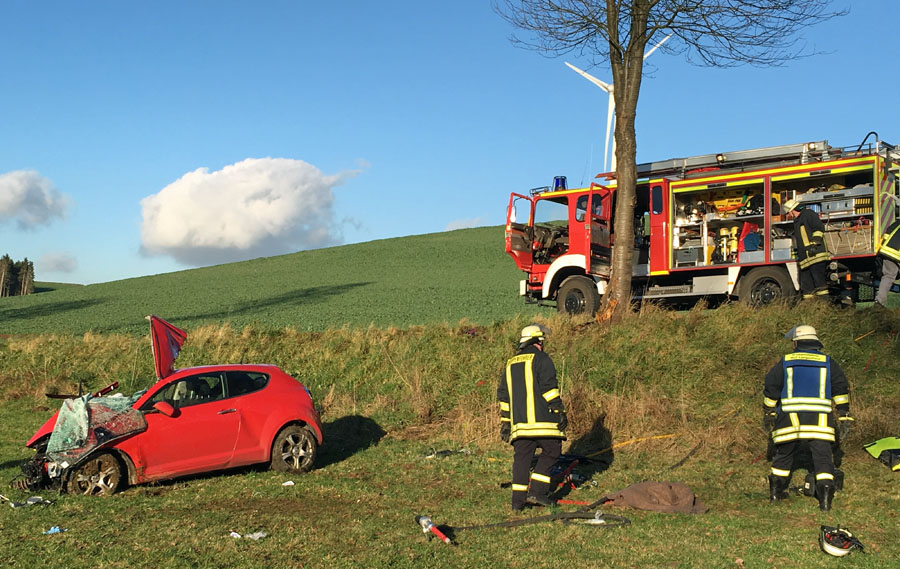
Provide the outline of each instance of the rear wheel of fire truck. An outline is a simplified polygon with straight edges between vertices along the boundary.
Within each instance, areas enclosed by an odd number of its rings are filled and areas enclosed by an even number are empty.
[[[123,479],[121,463],[112,453],[102,452],[91,457],[79,465],[70,474],[66,487],[66,491],[71,494],[78,494],[104,496],[112,495],[120,488]]]
[[[557,306],[558,312],[572,315],[583,314],[592,314],[598,310],[600,297],[595,284],[590,278],[583,276],[571,276],[563,281],[559,289],[557,299]]]
[[[792,301],[796,296],[796,292],[789,274],[786,270],[780,267],[758,267],[753,269],[740,279],[739,300],[754,307],[760,307],[783,301]]]
[[[270,465],[272,470],[283,472],[293,472],[297,473],[306,472],[312,468],[317,452],[317,439],[313,432],[307,427],[292,425],[280,430],[273,443]]]

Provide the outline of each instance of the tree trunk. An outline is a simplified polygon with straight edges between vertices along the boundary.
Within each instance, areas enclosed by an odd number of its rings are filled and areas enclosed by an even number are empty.
[[[610,282],[597,320],[617,322],[631,309],[634,237],[634,210],[636,202],[636,184],[637,180],[635,116],[641,84],[647,23],[646,14],[642,17],[635,12],[631,24],[631,41],[621,58],[611,58],[611,65],[614,79],[616,159],[616,200],[614,226],[614,242]]]

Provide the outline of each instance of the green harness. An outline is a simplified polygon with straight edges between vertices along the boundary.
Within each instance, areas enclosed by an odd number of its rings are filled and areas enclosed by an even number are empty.
[[[900,471],[900,438],[896,437],[886,437],[864,446],[864,448],[870,455],[879,460],[894,471]]]

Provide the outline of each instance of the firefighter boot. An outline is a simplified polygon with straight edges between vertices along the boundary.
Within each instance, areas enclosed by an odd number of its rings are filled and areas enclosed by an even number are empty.
[[[829,483],[823,484],[817,484],[816,493],[819,503],[820,510],[827,511],[831,510],[832,503],[835,493],[835,486]]]
[[[777,476],[770,474],[768,477],[769,482],[770,502],[774,502],[788,498],[787,490],[789,482],[789,478]]]

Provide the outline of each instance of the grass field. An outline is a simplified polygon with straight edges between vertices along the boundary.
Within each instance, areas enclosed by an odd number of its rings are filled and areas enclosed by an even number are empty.
[[[523,275],[504,251],[503,227],[487,227],[392,239],[310,251],[217,266],[85,286],[57,286],[50,291],[32,295],[0,299],[0,334],[110,332],[145,333],[145,315],[156,314],[183,327],[229,322],[238,327],[251,324],[280,328],[290,326],[302,330],[321,330],[346,324],[354,326],[405,326],[467,319],[476,323],[489,323],[517,313],[536,313],[534,306],[526,306],[518,294],[518,282]]]
[[[844,311],[813,303],[753,310],[739,304],[677,312],[648,306],[613,328],[520,305],[510,260],[498,256],[493,276],[469,274],[473,289],[453,297],[446,285],[430,284],[410,268],[402,273],[409,286],[346,287],[357,275],[345,267],[329,272],[329,259],[358,260],[385,250],[383,242],[365,245],[366,255],[342,248],[207,269],[41,293],[27,299],[32,305],[0,303],[0,480],[11,480],[31,452],[22,445],[60,403],[43,395],[98,388],[117,380],[126,394],[151,385],[153,373],[144,314],[157,313],[189,331],[178,367],[239,361],[276,363],[307,384],[322,412],[326,440],[312,473],[290,477],[256,468],[135,487],[105,499],[42,493],[55,504],[13,509],[0,503],[0,557],[3,567],[53,568],[540,567],[683,567],[688,568],[897,567],[900,485],[895,474],[861,450],[865,443],[899,433],[896,411],[900,406],[897,309]],[[565,452],[596,457],[577,468],[588,482],[564,497],[585,503],[644,479],[685,482],[710,509],[705,515],[680,515],[606,509],[633,522],[622,528],[571,526],[550,522],[519,527],[452,531],[456,527],[524,518],[509,512],[510,447],[497,440],[496,382],[521,327],[535,318],[553,329],[547,349],[555,361],[570,422]],[[796,496],[784,503],[767,503],[765,436],[760,426],[762,377],[789,347],[783,333],[800,322],[812,325],[850,378],[855,425],[846,446],[846,483],[831,512],[820,512],[813,499]],[[821,553],[815,540],[820,524],[848,526],[868,548],[840,561]],[[216,302],[237,303],[223,288],[209,298],[199,292],[222,280],[270,299],[238,310],[214,309]],[[316,270],[293,272],[297,288],[341,289],[335,296],[279,298],[291,278],[271,276],[298,259]],[[471,241],[470,256],[502,248],[496,227],[449,236]],[[413,518],[428,515],[454,537],[455,547],[427,539]],[[441,236],[424,236],[430,267],[448,247]],[[424,299],[433,291],[448,315],[433,314]],[[269,534],[259,541],[229,538],[229,532]],[[425,274],[451,274],[456,259]],[[0,492],[16,501],[30,494],[10,488]],[[431,449],[457,451],[443,458],[428,458]],[[494,304],[483,299],[491,287],[500,287]],[[394,312],[379,321],[375,311],[384,305]],[[55,536],[42,533],[54,525],[68,530]],[[798,485],[806,472],[800,468],[792,479]],[[479,235],[492,245],[478,249]],[[339,310],[358,301],[356,311]]]

